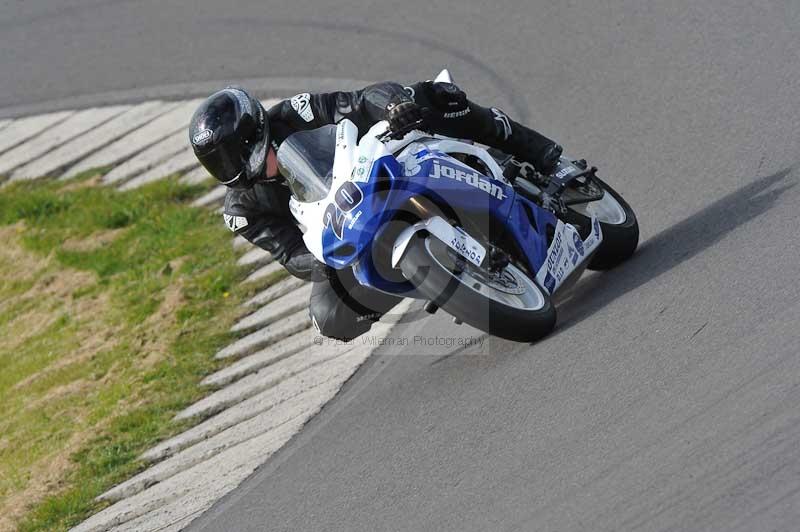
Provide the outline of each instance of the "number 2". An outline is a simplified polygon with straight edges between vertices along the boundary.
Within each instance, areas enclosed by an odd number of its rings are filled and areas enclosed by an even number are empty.
[[[329,204],[323,214],[323,223],[324,227],[331,226],[337,238],[341,240],[343,236],[344,223],[346,219],[346,214],[350,212],[358,206],[363,200],[363,193],[359,187],[354,183],[348,181],[341,185],[334,196],[334,203]]]

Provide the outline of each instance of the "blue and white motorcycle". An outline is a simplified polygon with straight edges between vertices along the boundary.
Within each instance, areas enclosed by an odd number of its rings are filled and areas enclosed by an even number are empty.
[[[354,123],[344,120],[338,124],[292,134],[278,150],[278,164],[292,191],[290,209],[303,231],[305,244],[315,257],[335,269],[352,268],[358,282],[384,293],[427,300],[426,309],[431,313],[440,308],[461,321],[494,335],[516,341],[533,341],[549,333],[555,327],[556,311],[551,298],[577,280],[585,269],[609,269],[632,255],[638,243],[638,225],[631,207],[583,161],[572,161],[563,156],[553,176],[544,176],[508,157],[471,143],[412,130],[392,139],[386,122],[379,122],[360,138]],[[446,70],[436,80],[451,81]]]

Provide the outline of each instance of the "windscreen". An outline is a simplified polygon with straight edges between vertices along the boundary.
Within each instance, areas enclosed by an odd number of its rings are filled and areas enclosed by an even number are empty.
[[[332,180],[332,173],[335,154],[336,133],[337,127],[333,125],[327,125],[314,130],[297,132],[288,137],[281,145],[277,153],[277,162],[280,173],[285,177],[293,195],[299,202],[314,202],[324,199],[328,194]]]

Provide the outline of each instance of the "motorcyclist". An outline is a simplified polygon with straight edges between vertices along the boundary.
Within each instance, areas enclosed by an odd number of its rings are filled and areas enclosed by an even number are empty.
[[[276,153],[283,140],[296,131],[314,129],[347,118],[353,122],[362,134],[378,121],[387,120],[392,131],[399,131],[419,121],[420,128],[443,135],[472,140],[497,149],[533,166],[544,174],[551,173],[561,154],[561,146],[539,133],[516,122],[499,109],[482,107],[470,101],[462,90],[452,83],[424,81],[407,86],[392,82],[377,83],[358,90],[315,94],[303,93],[282,101],[265,111],[259,101],[242,88],[229,87],[213,94],[198,107],[191,121],[189,135],[194,152],[201,163],[218,181],[228,187],[223,214],[226,225],[233,231],[267,251],[294,276],[314,282],[309,307],[314,326],[325,336],[348,340],[367,332],[373,323],[392,308],[401,299],[359,285],[350,270],[336,271],[317,261],[306,248],[301,233],[288,208],[290,192],[278,170]]]

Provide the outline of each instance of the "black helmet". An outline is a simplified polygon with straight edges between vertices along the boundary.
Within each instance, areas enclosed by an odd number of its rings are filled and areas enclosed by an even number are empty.
[[[235,188],[249,188],[264,172],[267,148],[269,143],[269,127],[266,113],[258,100],[252,97],[243,89],[236,87],[228,87],[213,94],[201,104],[192,117],[189,131],[190,139],[195,155],[208,172],[223,184]]]

